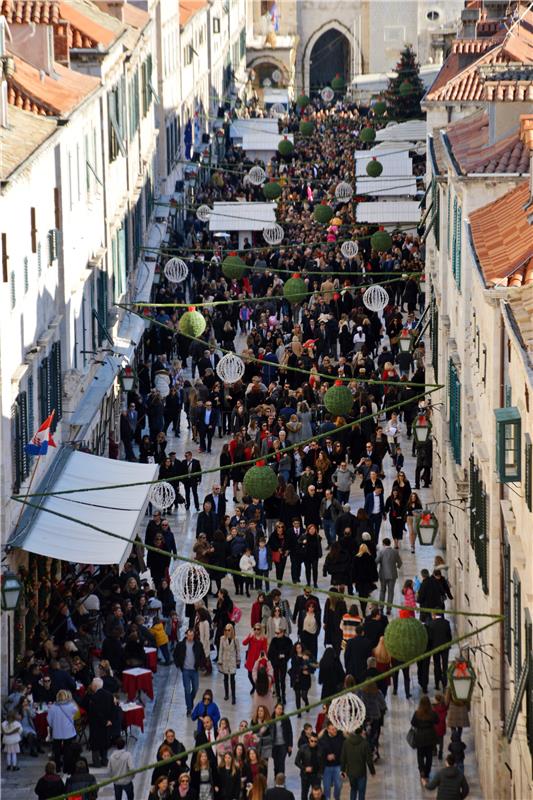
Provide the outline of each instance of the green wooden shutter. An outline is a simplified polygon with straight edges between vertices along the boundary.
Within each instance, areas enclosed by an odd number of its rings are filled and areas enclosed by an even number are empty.
[[[448,389],[449,393],[449,431],[450,441],[455,462],[461,464],[461,387],[456,367],[450,358],[449,363],[449,385]]]
[[[526,432],[525,437],[525,447],[524,470],[524,494],[527,507],[531,512],[532,508],[532,443],[530,435]]]
[[[50,375],[50,367],[49,358],[45,357],[42,361],[39,368],[39,398],[40,416],[39,425],[48,417],[51,412],[51,398]]]
[[[438,346],[439,342],[439,319],[438,308],[434,297],[432,301],[431,318],[431,352],[432,364],[434,372],[434,380],[438,382],[438,370],[439,350]]]
[[[511,548],[508,541],[504,541],[502,557],[503,561],[503,612],[504,618],[503,622],[504,630],[504,650],[509,666],[512,664],[512,636],[511,613],[511,589],[512,585],[511,572]]]
[[[514,667],[515,689],[518,684],[522,667],[522,609],[521,582],[517,571],[514,569],[513,576],[513,653]]]
[[[51,410],[55,410],[53,425],[53,431],[58,423],[62,417],[62,384],[61,361],[61,344],[58,340],[52,346],[50,358],[50,372]]]

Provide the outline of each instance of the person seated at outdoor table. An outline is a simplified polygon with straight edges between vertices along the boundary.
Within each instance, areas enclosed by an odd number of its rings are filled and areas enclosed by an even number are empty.
[[[28,693],[27,688],[20,678],[16,678],[13,683],[13,689],[8,695],[3,704],[3,710],[5,714],[15,710],[19,705],[21,701]]]
[[[55,698],[55,694],[52,688],[52,683],[50,675],[42,675],[39,670],[39,674],[34,677],[38,678],[32,682],[32,693],[34,702],[40,704],[45,704],[52,703]]]
[[[146,625],[144,617],[139,614],[135,619],[135,623],[141,641],[144,647],[156,647],[155,638]]]
[[[23,697],[20,702],[16,710],[17,715],[22,725],[22,744],[28,747],[29,752],[31,757],[37,757],[38,753],[43,751],[39,742],[34,720],[35,716],[35,712],[28,697]]]
[[[127,637],[123,652],[125,664],[127,669],[135,667],[144,667],[146,659],[145,651],[137,630],[135,629],[131,629]]]
[[[109,662],[114,672],[120,674],[125,667],[125,663],[124,652],[122,642],[123,631],[120,627],[116,627],[111,631],[111,635],[106,637],[103,641],[101,651],[101,657]]]
[[[97,646],[95,637],[91,631],[91,623],[81,623],[78,628],[78,633],[74,641],[79,654],[82,660],[87,664],[90,660],[90,651]]]
[[[89,685],[94,677],[94,674],[92,668],[82,660],[79,654],[74,654],[71,659],[71,671],[76,683],[81,683],[85,688]]]
[[[45,772],[38,780],[34,788],[34,792],[37,796],[39,800],[48,800],[49,798],[56,797],[64,793],[65,789],[65,785],[61,777],[57,773],[54,761],[48,761],[45,766]]]
[[[108,660],[101,658],[97,668],[97,677],[101,678],[103,682],[103,688],[115,695],[120,689],[120,682],[113,674],[112,668]]]

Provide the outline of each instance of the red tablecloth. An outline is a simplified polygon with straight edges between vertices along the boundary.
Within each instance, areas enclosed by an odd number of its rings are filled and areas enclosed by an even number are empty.
[[[34,718],[34,722],[38,737],[42,740],[45,740],[47,735],[48,730],[47,717],[47,710],[37,712]]]
[[[153,691],[153,683],[151,670],[139,668],[131,668],[133,669],[123,671],[122,676],[123,687],[129,701],[133,700],[139,691],[144,691],[152,700],[154,696]]]
[[[122,725],[124,731],[133,726],[137,726],[144,732],[144,709],[142,705],[136,705],[132,707],[122,706],[123,716],[123,721]]]
[[[149,668],[153,673],[157,673],[157,648],[144,648],[146,659],[145,663],[147,668]]]

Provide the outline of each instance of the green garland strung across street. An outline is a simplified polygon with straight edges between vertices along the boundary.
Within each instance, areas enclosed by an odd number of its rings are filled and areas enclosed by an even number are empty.
[[[455,638],[448,642],[403,663],[399,664],[384,672],[366,679],[360,683],[329,696],[310,703],[300,708],[285,713],[276,719],[280,721],[312,710],[325,704],[329,704],[335,699],[349,693],[353,693],[377,682],[392,676],[401,670],[448,649],[475,635],[479,634],[493,626],[502,622],[504,618],[500,615],[495,615],[491,622]],[[169,758],[143,765],[125,773],[120,778],[133,777],[138,774],[180,760],[212,747],[212,743],[207,743],[190,748]],[[114,782],[117,778],[109,778],[83,789],[84,794],[96,792]],[[247,727],[238,734],[257,733],[265,723],[258,723]],[[70,800],[73,791],[55,796],[49,800]],[[231,733],[217,740],[217,744],[230,740],[235,737],[235,733]],[[478,616],[473,612],[470,616]]]
[[[248,578],[256,578],[255,573],[248,573],[225,566],[206,563],[148,544],[140,542],[136,542],[147,550],[168,557],[172,560],[203,566],[208,570]],[[28,501],[27,497],[36,495],[29,495],[24,497],[13,497],[17,502],[53,515],[65,520],[81,524],[90,529],[116,539],[135,545],[135,541],[128,536],[109,531],[86,521],[82,523],[77,518]],[[473,616],[484,617],[492,619],[499,618],[499,615],[483,612],[460,611],[451,609],[446,610],[419,606],[417,610],[425,613],[436,614],[445,613],[454,616]],[[376,598],[366,597],[314,587],[311,592],[353,601],[362,601],[372,605],[381,604]],[[279,580],[275,578],[272,582],[290,588],[302,591],[311,588],[307,584],[297,583],[283,579]],[[413,610],[411,606],[392,603],[387,603],[386,605],[399,610]],[[17,547],[16,543],[11,543],[11,547]],[[132,486],[137,484],[128,484]]]
[[[287,365],[274,364],[271,362],[266,362],[271,368],[304,374],[309,377],[321,378],[325,381],[336,380],[341,380],[347,383],[353,382],[360,383],[366,383],[369,385],[382,385],[403,386],[418,387],[423,386],[428,387],[443,388],[443,385],[437,384],[421,383],[406,381],[401,383],[398,381],[387,381],[375,379],[341,378],[323,373],[313,371]],[[138,316],[145,321],[148,319],[154,324],[172,332],[177,333],[174,329],[164,323],[133,310],[131,306],[137,305],[136,304],[126,305],[118,303],[116,305]],[[236,355],[250,362],[265,365],[264,361],[254,356],[241,356],[233,351],[220,347],[217,343],[217,348],[221,353]],[[180,334],[193,341],[199,342],[209,347],[209,343],[203,339],[192,336],[180,330]],[[320,438],[316,435],[313,439]],[[169,305],[173,307],[174,303]],[[143,306],[146,304],[139,304]]]
[[[198,472],[179,476],[171,476],[164,480],[169,483],[183,481],[184,478],[199,477],[208,474],[233,469],[237,467],[254,465],[259,460],[267,461],[276,455],[286,453],[310,443],[347,429],[366,421],[374,419],[375,414],[372,413],[338,427],[333,431],[327,431],[279,450],[276,454],[271,453],[263,456],[224,466],[220,466],[202,470]],[[147,481],[130,482],[126,484],[120,484],[82,488],[60,490],[47,492],[35,492],[26,494],[24,498],[67,495],[99,490],[103,491],[118,488],[137,486],[155,485],[161,482],[160,479]],[[423,399],[426,395],[445,387],[439,384],[434,387],[407,400],[401,401],[388,407],[388,410],[394,410],[419,399]],[[11,499],[21,503],[25,501],[18,496],[12,494]]]

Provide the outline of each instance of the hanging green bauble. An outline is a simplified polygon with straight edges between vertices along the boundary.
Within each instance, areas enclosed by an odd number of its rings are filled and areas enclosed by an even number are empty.
[[[278,145],[278,151],[281,156],[285,157],[289,157],[293,154],[294,150],[294,143],[287,138],[283,138]]]
[[[334,91],[339,92],[345,89],[345,84],[344,80],[338,72],[331,82],[331,87]]]
[[[376,133],[374,129],[370,127],[364,127],[361,131],[359,135],[360,140],[365,143],[369,143],[374,141],[376,137]]]
[[[224,276],[230,280],[238,280],[242,278],[246,269],[246,263],[235,253],[231,253],[222,261],[222,272]]]
[[[399,87],[399,94],[401,97],[405,97],[412,93],[413,89],[413,88],[412,84],[407,80],[403,80]]]
[[[324,396],[324,404],[328,412],[336,416],[346,416],[351,411],[353,404],[353,397],[351,392],[347,385],[343,384],[343,382],[339,380],[327,390]]]
[[[184,335],[196,338],[200,337],[206,328],[206,321],[203,315],[196,310],[195,306],[190,306],[186,312],[179,318],[179,329]]]
[[[382,163],[375,158],[374,158],[366,165],[366,171],[369,176],[373,178],[379,177],[383,171],[383,167]]]
[[[296,101],[297,108],[301,109],[307,107],[310,103],[310,99],[308,96],[304,95],[299,95]]]
[[[307,286],[304,280],[300,276],[300,275],[296,273],[285,282],[283,289],[284,296],[290,303],[294,304],[303,302],[307,296]]]
[[[385,231],[376,231],[371,237],[371,244],[372,248],[376,251],[386,251],[392,248],[392,239],[389,233]]]
[[[244,476],[243,483],[243,489],[245,495],[253,498],[266,499],[272,496],[276,490],[278,485],[278,479],[276,474],[271,467],[267,465],[264,461],[260,461],[254,466],[248,469]]]
[[[274,200],[280,197],[282,193],[282,188],[280,184],[274,180],[263,185],[263,191],[264,195],[267,200]]]
[[[334,215],[334,210],[328,205],[319,204],[315,207],[313,213],[314,218],[316,222],[323,224],[328,224]]]
[[[385,629],[385,643],[387,650],[393,659],[403,663],[421,655],[426,651],[428,640],[428,635],[427,630],[423,623],[413,617],[392,619]]]
[[[299,127],[301,135],[305,137],[311,137],[314,131],[314,122],[308,120],[300,121],[300,125]]]
[[[381,100],[380,100],[376,102],[372,108],[376,116],[383,116],[385,113],[387,109],[387,105],[385,101]]]

